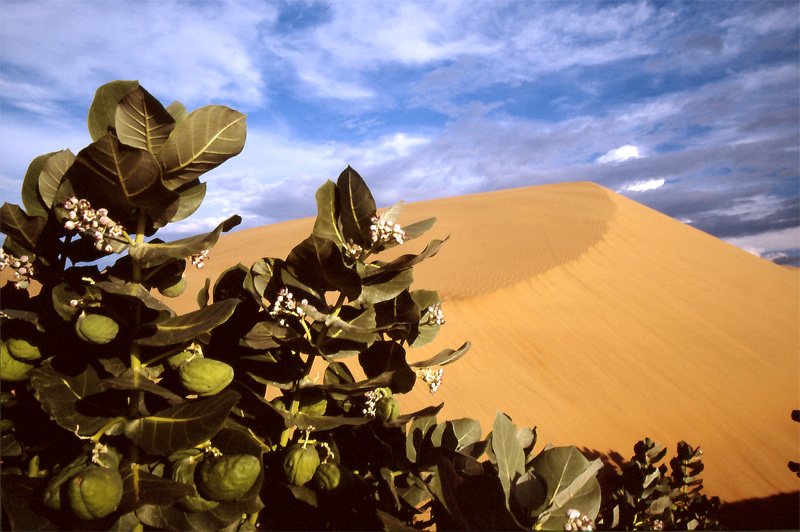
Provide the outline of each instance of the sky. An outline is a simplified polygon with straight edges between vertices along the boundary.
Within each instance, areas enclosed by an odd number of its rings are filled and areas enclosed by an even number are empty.
[[[247,140],[243,152],[202,177],[209,187],[204,205],[191,218],[158,232],[165,240],[207,231],[234,212],[244,217],[243,229],[316,214],[315,189],[350,165],[367,181],[379,206],[533,185],[577,181],[594,182],[778,264],[800,264],[800,2],[736,1],[669,2],[419,1],[249,1],[0,0],[0,200],[21,204],[19,190],[29,162],[38,155],[67,148],[76,153],[90,142],[85,119],[97,86],[116,79],[135,79],[165,105],[177,99],[190,110],[209,104],[226,105],[247,114]]]

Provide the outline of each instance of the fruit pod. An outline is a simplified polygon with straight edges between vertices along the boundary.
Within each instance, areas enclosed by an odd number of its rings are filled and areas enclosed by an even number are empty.
[[[119,331],[119,326],[112,318],[99,314],[81,314],[75,324],[75,330],[78,336],[85,341],[96,344],[106,344],[112,341],[117,335]]]
[[[312,479],[320,463],[319,455],[313,447],[307,447],[297,444],[289,449],[283,461],[283,468],[286,480],[290,483],[299,486],[303,485]]]
[[[188,361],[195,358],[203,358],[202,352],[191,349],[187,349],[178,353],[167,358],[167,364],[171,369],[176,370],[183,364]]]
[[[180,279],[170,279],[156,287],[159,293],[166,297],[173,298],[178,297],[186,290],[187,282],[185,275],[181,275]]]
[[[43,494],[43,503],[48,507],[54,510],[60,510],[62,506],[61,503],[61,495],[64,484],[77,473],[87,467],[87,458],[84,456],[79,456],[53,476]]]
[[[209,396],[220,392],[233,380],[234,374],[233,368],[229,365],[223,362],[206,358],[197,358],[181,364],[178,370],[180,379],[185,388],[190,392],[202,396]]]
[[[302,394],[299,403],[299,411],[311,415],[320,416],[324,415],[327,408],[327,400],[324,392],[318,388],[314,387],[309,387],[301,391]]]
[[[348,486],[352,480],[350,471],[335,462],[329,461],[330,462],[321,463],[317,468],[312,479],[318,489],[324,492],[330,492]]]
[[[0,379],[7,381],[22,381],[28,378],[30,372],[35,366],[27,363],[13,357],[9,351],[5,342],[0,345]]]
[[[383,397],[376,402],[375,411],[376,418],[386,422],[392,422],[396,420],[399,415],[400,409],[398,401],[392,397]]]
[[[215,509],[219,504],[219,502],[205,499],[198,492],[195,482],[195,477],[196,467],[202,459],[187,458],[179,461],[175,464],[172,473],[172,480],[190,485],[195,488],[196,496],[186,496],[177,502],[178,504],[188,511],[193,512],[200,512]]]
[[[115,511],[121,500],[123,492],[123,482],[119,471],[97,466],[88,466],[72,477],[67,484],[67,492],[72,512],[78,517],[85,520],[98,519],[106,516]]]
[[[235,454],[214,458],[207,458],[201,463],[197,483],[200,493],[207,498],[217,501],[227,501],[241,498],[250,490],[261,472],[261,463],[258,457],[246,454]]]
[[[11,355],[18,360],[27,362],[40,359],[42,355],[38,346],[26,339],[22,338],[9,338],[7,342],[7,347]]]

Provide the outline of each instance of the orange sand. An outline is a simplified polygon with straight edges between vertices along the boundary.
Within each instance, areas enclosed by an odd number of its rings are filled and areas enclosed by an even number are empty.
[[[799,490],[800,482],[785,466],[789,459],[798,460],[800,433],[789,413],[800,406],[800,272],[771,263],[594,184],[574,183],[526,188],[407,204],[399,221],[406,224],[436,215],[438,222],[425,236],[397,249],[404,253],[421,251],[429,239],[452,235],[438,255],[416,267],[414,288],[437,289],[447,300],[444,306],[447,323],[434,344],[409,352],[409,361],[420,360],[470,339],[474,347],[464,358],[445,368],[443,387],[432,397],[422,383],[403,400],[406,411],[445,401],[440,418],[477,417],[487,433],[497,409],[507,412],[518,425],[538,426],[540,441],[617,452],[629,458],[634,443],[647,436],[668,446],[672,457],[677,441],[684,440],[704,450],[706,492],[731,501]],[[263,256],[285,257],[289,250],[309,234],[314,220],[304,219],[222,236],[201,276],[192,278],[189,293],[194,294],[208,274],[214,281],[224,267],[240,262],[248,266]]]

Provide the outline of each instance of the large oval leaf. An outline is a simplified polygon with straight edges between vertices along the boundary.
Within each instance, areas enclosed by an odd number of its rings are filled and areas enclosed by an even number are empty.
[[[372,245],[370,230],[372,223],[372,217],[376,215],[377,210],[374,198],[364,180],[355,170],[348,166],[340,175],[337,182],[339,209],[343,231],[344,241],[351,241],[365,249]]]
[[[88,127],[90,135],[93,141],[97,141],[108,133],[110,129],[115,127],[115,123],[116,109],[119,102],[125,95],[138,87],[139,83],[135,80],[118,80],[103,85],[98,88],[96,92],[88,114]]]
[[[39,194],[39,177],[44,164],[56,152],[52,152],[47,154],[41,155],[33,159],[26,172],[21,190],[22,203],[26,211],[29,215],[47,217],[48,213],[46,209],[43,201]]]
[[[149,151],[154,154],[158,153],[175,126],[175,120],[156,98],[140,86],[124,96],[117,106],[115,116],[115,122],[117,135],[122,143],[137,148]]]
[[[333,242],[338,246],[344,245],[344,240],[340,232],[338,218],[339,218],[337,198],[337,189],[336,184],[329,180],[319,188],[315,194],[317,206],[317,215],[312,232],[316,236],[327,239]]]
[[[229,158],[240,153],[244,146],[246,135],[246,115],[226,107],[217,105],[211,105],[195,110],[177,125],[159,153],[158,160],[164,171],[163,179],[166,186],[172,190],[197,178],[202,174],[216,167]]]
[[[124,429],[125,435],[150,454],[165,455],[200,444],[212,438],[222,427],[229,413],[241,396],[235,390],[227,389],[209,398],[185,403],[168,408],[154,415],[136,419],[127,422]]]
[[[136,344],[155,346],[173,345],[191,340],[201,333],[207,332],[227,321],[233,313],[240,299],[227,299],[183,315],[169,318],[156,323],[157,328],[154,334],[135,340]]]
[[[303,283],[324,291],[337,290],[344,294],[352,301],[358,298],[361,291],[361,279],[357,272],[345,265],[341,249],[332,241],[313,234],[292,250],[286,260],[286,264],[290,267],[295,276]]]
[[[494,420],[491,445],[497,460],[498,474],[508,502],[511,486],[518,476],[524,472],[525,462],[523,449],[516,437],[517,427],[506,415],[498,411]]]
[[[42,167],[38,180],[38,188],[41,199],[47,207],[52,207],[56,195],[62,180],[64,176],[75,160],[76,157],[68,148],[54,154],[46,160]]]

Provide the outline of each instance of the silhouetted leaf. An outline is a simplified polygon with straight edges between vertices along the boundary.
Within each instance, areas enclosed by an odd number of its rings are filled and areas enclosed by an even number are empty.
[[[413,419],[408,429],[406,439],[406,455],[410,462],[417,462],[418,456],[423,445],[428,435],[438,424],[434,413],[433,415],[419,416]]]
[[[58,190],[63,179],[67,171],[74,162],[76,157],[69,149],[65,149],[54,154],[45,161],[38,177],[38,189],[41,199],[48,208],[52,207]]]
[[[338,222],[337,201],[337,193],[336,184],[329,180],[317,190],[315,196],[317,207],[317,215],[312,232],[313,235],[330,240],[340,247],[344,245],[344,240],[340,231]]]
[[[150,267],[162,264],[172,259],[182,259],[212,248],[218,240],[222,232],[227,232],[241,223],[241,216],[234,215],[221,223],[211,232],[165,243],[150,243],[136,244],[130,248],[130,254],[134,260],[138,261],[145,267]]]
[[[198,181],[195,185],[186,185],[177,190],[180,197],[178,208],[176,213],[170,220],[171,223],[177,222],[186,219],[196,211],[203,202],[206,192],[206,184]]]
[[[376,215],[376,205],[373,197],[365,182],[355,170],[348,166],[340,175],[337,181],[339,208],[343,232],[343,239],[347,242],[351,242],[363,248],[369,248],[372,243],[370,233],[370,226],[372,222],[372,217]]]
[[[193,181],[202,174],[216,167],[229,158],[240,153],[245,143],[246,131],[246,115],[221,105],[209,105],[189,113],[185,119],[178,123],[158,154],[158,161],[164,171],[163,180],[166,186],[173,190],[186,183]]]
[[[30,216],[21,208],[17,205],[5,202],[0,209],[0,225],[2,232],[11,237],[28,250],[38,251],[39,241],[43,235],[47,224],[47,218],[39,216]]]
[[[46,364],[31,372],[31,384],[35,391],[36,398],[41,404],[43,409],[62,427],[81,436],[93,436],[105,425],[117,415],[110,412],[108,416],[89,415],[77,411],[76,404],[81,400],[103,391],[103,387],[97,373],[91,366],[87,366],[83,372],[74,376],[63,375]],[[121,433],[121,425],[116,425],[105,433],[114,435]]]
[[[343,259],[341,249],[332,241],[312,234],[290,252],[285,262],[297,279],[303,283],[311,286],[318,290],[330,291],[335,290],[345,294],[351,301],[357,299],[361,291],[361,279],[356,271],[346,266]]]
[[[390,387],[394,393],[407,393],[413,388],[416,378],[416,374],[408,365],[405,358],[405,350],[398,343],[390,341],[376,341],[369,348],[358,356],[359,363],[368,378],[375,377],[385,372],[393,371],[392,383]]]
[[[140,284],[136,283],[105,281],[95,282],[93,287],[103,292],[137,300],[149,308],[158,312],[165,318],[176,314],[166,305],[151,295],[149,291]]]
[[[506,415],[498,411],[493,424],[492,439],[491,444],[493,452],[497,459],[498,473],[507,501],[510,494],[510,489],[517,476],[524,472],[525,462],[523,451],[516,437],[517,427]]]
[[[284,327],[276,323],[268,321],[263,321],[255,324],[253,328],[244,336],[243,341],[245,345],[254,349],[270,349],[281,345],[274,339],[283,340],[292,340],[300,337],[299,333],[290,328]]]
[[[77,197],[89,200],[95,210],[103,207],[109,210],[109,217],[134,232],[138,222],[137,209],[144,209],[157,228],[166,225],[177,211],[179,195],[161,184],[161,170],[154,155],[148,151],[130,147],[121,143],[112,131],[79,152],[76,159],[66,173],[63,179],[68,180]]]
[[[110,129],[115,127],[115,123],[116,109],[119,102],[125,95],[139,86],[138,81],[132,80],[117,80],[103,85],[96,90],[95,96],[89,110],[88,117],[88,127],[90,135],[94,142],[106,135]]]
[[[41,155],[33,159],[26,172],[21,190],[21,196],[24,209],[30,216],[36,216],[47,217],[48,213],[45,202],[41,197],[39,191],[39,178],[44,162],[57,152],[52,152],[47,154]]]
[[[169,318],[156,323],[157,330],[154,335],[136,339],[135,342],[141,345],[162,346],[175,344],[190,341],[200,334],[209,331],[225,322],[233,313],[239,301],[238,299],[227,299],[186,314]]]
[[[31,511],[40,502],[33,499],[37,496],[41,497],[40,492],[47,485],[47,480],[43,478],[31,478],[26,476],[3,473],[2,478],[2,495],[0,499],[3,511],[3,520],[8,519],[11,530],[38,531],[55,531],[62,530],[63,526],[49,520],[43,512]]]
[[[205,399],[188,402],[165,409],[154,415],[128,421],[125,425],[124,434],[150,454],[168,455],[176,451],[197,445],[213,437],[221,428],[229,413],[240,397],[238,393],[230,389],[226,389],[218,394]]]
[[[140,86],[129,92],[120,100],[115,112],[115,126],[120,142],[135,148],[146,150],[154,154],[158,153],[175,126],[175,121],[162,104],[147,91]]]

